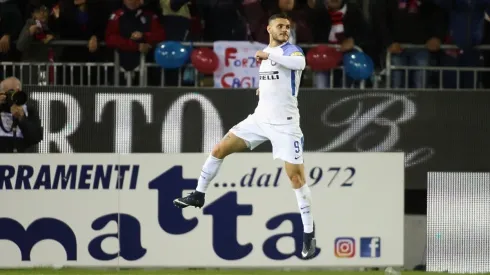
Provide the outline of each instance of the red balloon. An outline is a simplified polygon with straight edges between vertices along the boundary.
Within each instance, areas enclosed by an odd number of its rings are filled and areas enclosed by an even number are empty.
[[[194,67],[200,72],[206,74],[213,74],[218,68],[219,64],[219,60],[217,55],[212,49],[208,48],[197,48],[192,51],[191,56],[191,61]]]
[[[341,52],[334,48],[324,45],[320,45],[316,47],[309,50],[306,57],[307,59],[307,63],[313,71],[328,71],[332,69],[337,68],[341,63],[343,56]]]

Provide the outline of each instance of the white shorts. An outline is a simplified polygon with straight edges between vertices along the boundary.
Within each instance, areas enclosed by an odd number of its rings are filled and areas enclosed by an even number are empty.
[[[270,140],[273,148],[273,159],[280,159],[286,162],[294,164],[303,164],[303,150],[304,138],[301,130],[298,124],[292,124],[276,125],[258,122],[253,115],[249,115],[246,119],[234,126],[230,131],[238,137],[242,139],[246,142],[249,149],[252,150],[265,141]]]

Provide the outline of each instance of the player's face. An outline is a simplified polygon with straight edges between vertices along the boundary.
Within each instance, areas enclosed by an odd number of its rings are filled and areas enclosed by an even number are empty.
[[[286,19],[280,18],[276,18],[278,19],[273,20],[268,27],[268,31],[274,40],[280,43],[283,43],[288,41],[290,33],[290,21]]]

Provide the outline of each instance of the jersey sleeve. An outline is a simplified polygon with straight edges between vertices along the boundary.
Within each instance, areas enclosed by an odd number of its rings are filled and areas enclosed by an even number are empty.
[[[296,46],[297,45],[288,44],[283,50],[283,55],[286,56],[304,56],[304,52],[303,51],[300,47]]]
[[[302,50],[298,47],[294,45],[288,43],[281,47],[282,49],[282,55],[279,53],[273,53],[269,54],[269,59],[279,64],[288,69],[293,70],[304,70],[306,63],[304,55]]]

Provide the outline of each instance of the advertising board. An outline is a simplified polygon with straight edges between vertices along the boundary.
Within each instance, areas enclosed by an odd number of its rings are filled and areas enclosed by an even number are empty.
[[[180,209],[173,206],[172,200],[192,191],[196,186],[201,167],[207,155],[200,153],[181,154],[48,154],[16,155],[2,156],[0,168],[0,267],[25,267],[45,265],[66,266],[177,267],[298,267],[394,266],[403,264],[404,153],[305,153],[305,174],[313,195],[313,209],[319,253],[311,260],[301,260],[303,227],[295,196],[285,172],[281,161],[274,161],[269,153],[242,153],[228,157],[208,190],[205,206],[201,209],[192,208]]]

